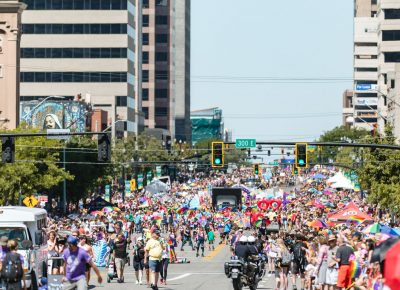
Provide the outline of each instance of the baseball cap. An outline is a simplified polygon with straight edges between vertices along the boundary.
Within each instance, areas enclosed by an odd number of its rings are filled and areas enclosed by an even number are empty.
[[[77,245],[78,243],[78,238],[73,236],[69,236],[67,240],[67,243],[71,245]]]

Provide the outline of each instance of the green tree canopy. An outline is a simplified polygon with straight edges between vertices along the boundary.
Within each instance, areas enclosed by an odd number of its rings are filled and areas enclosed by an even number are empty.
[[[72,180],[73,176],[62,168],[60,168],[60,156],[59,152],[60,144],[59,140],[50,140],[45,137],[17,137],[16,142],[15,163],[7,164],[0,164],[0,200],[1,204],[17,204],[19,195],[21,191],[21,197],[28,196],[41,191],[47,190],[57,185],[65,179]],[[7,131],[4,133],[17,133],[40,132],[37,130],[26,130],[20,128],[12,131]]]

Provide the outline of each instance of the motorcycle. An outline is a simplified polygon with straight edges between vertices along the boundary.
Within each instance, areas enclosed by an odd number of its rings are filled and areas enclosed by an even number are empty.
[[[256,290],[259,282],[262,278],[260,278],[259,264],[257,260],[250,260],[246,262],[244,260],[240,259],[236,256],[232,256],[230,261],[225,263],[224,267],[225,273],[227,277],[232,279],[233,286],[234,290],[242,290],[242,288],[248,286],[252,290]]]

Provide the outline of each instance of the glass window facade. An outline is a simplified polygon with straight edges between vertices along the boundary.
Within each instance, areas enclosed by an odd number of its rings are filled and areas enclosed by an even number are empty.
[[[156,43],[161,44],[167,44],[168,42],[168,34],[156,34]]]
[[[386,30],[382,31],[382,41],[399,41],[400,39],[400,30]]]
[[[24,58],[127,58],[127,48],[21,48],[21,57]]]
[[[145,88],[143,88],[142,91],[142,100],[146,101],[149,100],[149,89]]]
[[[49,82],[53,83],[66,82],[127,82],[127,72],[21,72],[21,82]]]
[[[127,105],[127,96],[116,96],[116,106],[119,107],[126,107]]]
[[[24,0],[23,2],[28,5],[27,9],[30,10],[123,10],[127,9],[127,4],[128,0]]]
[[[168,98],[168,89],[156,89],[155,92],[155,98],[159,99],[163,99]]]
[[[22,30],[23,34],[127,34],[127,24],[122,23],[120,24],[22,24]]]
[[[384,53],[385,61],[386,63],[391,62],[400,63],[400,52],[386,52]]]
[[[156,70],[155,75],[156,80],[168,80],[168,77],[169,75],[168,71],[164,70]]]
[[[159,15],[157,16],[156,17],[156,25],[167,25],[168,23],[168,16],[163,15]]]
[[[155,116],[160,117],[164,117],[168,116],[168,108],[164,107],[156,107],[155,110]]]
[[[156,52],[156,61],[161,62],[169,61],[168,60],[168,53],[166,52]]]

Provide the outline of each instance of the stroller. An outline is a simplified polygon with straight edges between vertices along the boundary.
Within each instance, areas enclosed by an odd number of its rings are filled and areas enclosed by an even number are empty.
[[[107,283],[109,283],[114,279],[118,279],[117,271],[116,270],[115,262],[112,256],[110,254],[109,257],[108,261],[107,266],[106,266],[108,270],[107,271]]]

